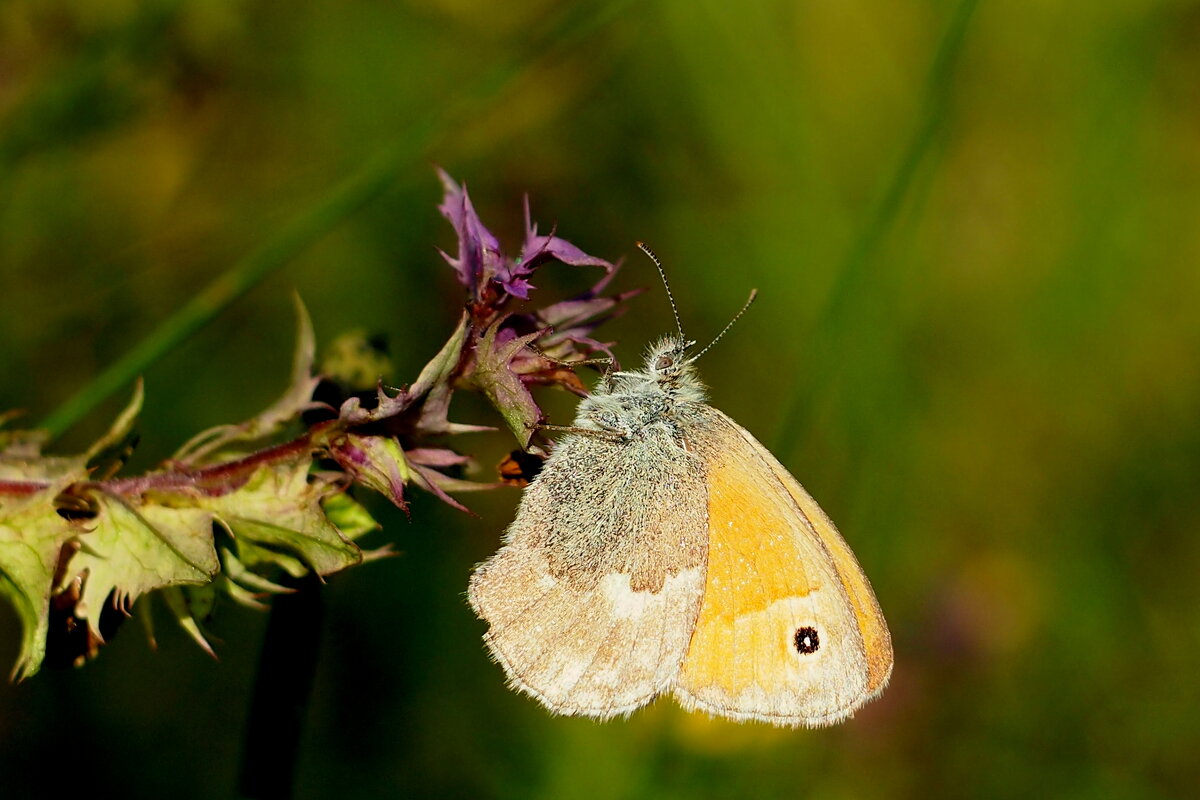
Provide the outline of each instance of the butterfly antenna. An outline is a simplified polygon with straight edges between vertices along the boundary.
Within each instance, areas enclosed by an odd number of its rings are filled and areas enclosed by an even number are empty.
[[[744,305],[715,338],[702,350],[687,361],[692,362],[696,361],[717,343],[743,315],[750,307],[756,299],[758,291],[757,289],[753,289]]]
[[[657,268],[667,294],[678,329],[681,343],[687,341],[683,331],[680,316],[663,267],[661,262],[657,255],[643,242],[640,241],[635,244],[642,251],[653,261]]]

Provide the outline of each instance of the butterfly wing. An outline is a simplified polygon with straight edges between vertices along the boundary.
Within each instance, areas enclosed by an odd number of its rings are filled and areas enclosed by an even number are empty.
[[[484,641],[515,687],[535,697],[554,712],[604,718],[630,713],[670,687],[678,673],[698,613],[704,580],[706,502],[701,462],[665,437],[616,443],[595,437],[572,435],[564,438],[525,494],[502,549],[473,573],[469,589],[470,605],[490,625]]]
[[[709,540],[704,598],[674,692],[685,707],[737,719],[756,719],[783,725],[821,726],[841,721],[882,691],[893,667],[890,634],[866,576],[832,522],[787,470],[750,433],[711,407],[689,435],[689,444],[706,463]]]

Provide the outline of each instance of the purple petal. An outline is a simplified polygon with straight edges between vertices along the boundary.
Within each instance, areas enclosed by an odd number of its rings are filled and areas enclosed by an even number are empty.
[[[511,277],[511,271],[509,277],[500,279],[501,284],[507,293],[520,299],[524,300],[528,299],[530,290],[536,288],[529,282],[523,278],[515,277]]]
[[[460,185],[439,167],[438,172],[445,190],[443,202],[437,208],[454,227],[458,238],[458,255],[456,259],[443,252],[443,256],[455,270],[461,283],[470,290],[477,300],[487,283],[494,278],[499,271],[508,269],[497,238],[484,226],[472,204],[465,185]]]
[[[413,471],[412,475],[414,483],[433,494],[449,505],[472,516],[477,516],[474,512],[447,494],[441,485],[441,479],[445,477],[433,469],[413,464]]]
[[[405,455],[410,463],[433,467],[443,467],[461,465],[469,462],[470,458],[445,448],[415,448],[406,451]]]
[[[600,266],[610,273],[617,269],[615,265],[603,259],[589,255],[573,244],[554,235],[552,230],[551,235],[543,236],[538,234],[537,225],[531,221],[529,202],[526,196],[525,201],[525,215],[526,237],[519,264],[523,266],[549,259],[553,259],[572,266]]]

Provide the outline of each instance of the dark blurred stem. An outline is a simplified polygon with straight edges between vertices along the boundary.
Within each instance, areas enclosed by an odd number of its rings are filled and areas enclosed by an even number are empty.
[[[322,583],[315,575],[288,582],[297,591],[273,598],[247,720],[239,786],[241,796],[258,800],[289,798],[293,795],[296,766],[319,654],[323,612]]]

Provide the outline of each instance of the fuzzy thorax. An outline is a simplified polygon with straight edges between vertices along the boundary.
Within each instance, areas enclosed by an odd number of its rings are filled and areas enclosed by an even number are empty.
[[[706,392],[687,353],[695,343],[670,337],[666,337],[648,347],[644,369],[635,371],[619,371],[607,376],[588,398],[580,404],[575,424],[582,427],[591,427],[631,434],[657,422],[672,423],[677,417],[683,405],[705,402]]]

